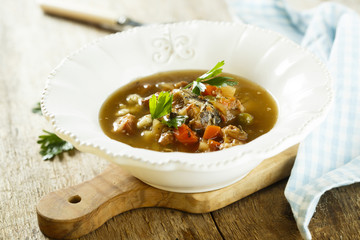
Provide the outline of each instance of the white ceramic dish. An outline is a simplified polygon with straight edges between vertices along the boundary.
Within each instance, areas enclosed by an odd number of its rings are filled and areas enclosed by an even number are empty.
[[[170,191],[183,192],[199,192],[213,190],[229,185],[243,177],[263,160],[274,155],[299,142],[324,119],[333,98],[330,75],[320,61],[310,53],[279,34],[252,26],[239,23],[194,21],[189,22],[141,27],[108,36],[85,46],[65,59],[50,75],[41,102],[43,113],[52,124],[56,133],[62,138],[70,142],[81,151],[93,153],[120,165],[136,177],[153,186]],[[261,85],[271,93],[278,103],[279,113],[277,123],[270,132],[247,144],[216,152],[194,154],[173,152],[166,153],[134,148],[109,138],[101,130],[98,120],[99,109],[107,97],[121,86],[137,78],[163,71],[182,69],[200,69],[207,70],[220,60],[225,60],[224,71],[245,77]]]

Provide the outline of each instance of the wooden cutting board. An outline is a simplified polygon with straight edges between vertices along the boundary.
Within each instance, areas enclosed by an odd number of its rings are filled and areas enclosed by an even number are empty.
[[[48,237],[59,239],[71,239],[80,237],[98,228],[108,220],[113,217],[123,212],[133,209],[145,207],[163,207],[176,209],[192,213],[204,213],[214,211],[224,207],[276,182],[284,178],[289,176],[297,152],[298,146],[296,145],[275,156],[265,160],[244,178],[237,182],[227,187],[217,190],[201,193],[176,193],[158,189],[150,186],[142,182],[129,174],[116,165],[111,165],[101,174],[90,180],[75,186],[53,192],[43,197],[39,202],[37,206],[37,211],[38,223],[41,231]]]

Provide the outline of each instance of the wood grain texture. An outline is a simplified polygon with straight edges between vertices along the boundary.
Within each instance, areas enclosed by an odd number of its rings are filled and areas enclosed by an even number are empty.
[[[0,235],[0,239],[25,239],[29,240],[48,239],[39,230],[36,215],[36,205],[41,197],[53,191],[78,184],[99,175],[108,166],[107,162],[92,155],[75,151],[50,161],[42,161],[36,141],[43,129],[51,130],[48,124],[41,116],[31,113],[31,109],[35,103],[39,101],[47,76],[62,59],[85,44],[110,33],[92,26],[75,23],[64,19],[52,17],[43,14],[35,0],[2,0],[0,10]],[[103,239],[242,239],[265,239],[301,239],[289,207],[283,194],[287,180],[283,180],[224,208],[211,213],[201,214],[192,214],[160,207],[131,210],[112,218],[97,230],[81,238],[86,240]],[[180,20],[202,19],[217,20],[231,20],[223,0],[130,0],[76,0],[82,3],[104,7],[127,14],[142,22],[166,22]],[[310,225],[314,239],[359,239],[360,220],[360,184],[354,184],[349,186],[331,190],[322,197]],[[359,11],[360,2],[352,0],[342,1],[349,4]],[[299,3],[310,2],[295,0]]]
[[[192,213],[205,213],[215,211],[243,198],[288,176],[289,176],[297,151],[298,146],[294,146],[276,156],[265,160],[245,177],[239,181],[229,186],[217,190],[201,193],[180,193],[170,192],[154,188],[140,181],[123,170],[119,166],[111,165],[104,172],[92,179],[81,184],[53,192],[43,197],[39,202],[37,206],[38,223],[41,230],[44,234],[50,237],[60,239],[72,239],[80,237],[96,229],[109,219],[128,210],[147,207],[163,207],[176,209]]]

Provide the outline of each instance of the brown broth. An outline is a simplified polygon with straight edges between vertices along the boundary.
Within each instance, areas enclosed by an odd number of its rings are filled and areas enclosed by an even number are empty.
[[[141,135],[142,130],[137,130],[134,134],[128,135],[121,133],[112,131],[113,127],[113,123],[117,117],[116,114],[120,109],[119,104],[126,104],[126,97],[130,94],[137,94],[144,98],[162,90],[155,84],[161,82],[170,83],[174,83],[182,81],[191,82],[204,73],[204,71],[196,70],[163,72],[136,80],[122,87],[109,96],[102,106],[99,113],[99,121],[102,129],[107,136],[118,141],[125,143],[133,147],[149,149],[159,151],[170,151],[168,146],[163,146],[154,141],[153,142],[145,141]],[[249,113],[254,116],[254,122],[250,125],[242,125],[243,130],[247,132],[248,136],[247,143],[269,131],[274,125],[277,119],[278,111],[276,103],[270,94],[262,87],[248,80],[238,76],[224,73],[223,75],[232,77],[239,83],[235,86],[236,90],[235,97],[239,99],[245,108],[245,112]],[[171,151],[192,152],[196,152],[196,146],[187,146],[179,143],[171,146]],[[138,118],[149,113],[148,108],[144,107],[134,116]]]

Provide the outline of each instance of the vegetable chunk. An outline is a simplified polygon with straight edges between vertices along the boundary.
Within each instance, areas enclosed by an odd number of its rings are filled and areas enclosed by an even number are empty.
[[[186,124],[184,124],[179,127],[179,128],[174,131],[174,135],[179,142],[186,144],[191,144],[196,143],[198,142],[198,138],[195,133],[195,132],[190,129]]]
[[[135,131],[136,125],[136,119],[134,115],[127,113],[129,114],[127,114],[116,119],[116,120],[113,124],[113,131],[116,132],[121,132],[127,134],[131,134]]]
[[[218,126],[210,125],[208,125],[205,130],[203,137],[205,139],[212,139],[216,137],[220,134],[221,130],[222,129]]]
[[[133,147],[165,152],[187,152],[194,153],[218,151],[227,148],[247,143],[269,131],[275,123],[277,115],[276,103],[266,91],[259,86],[247,80],[235,75],[222,73],[223,60],[209,71],[197,70],[185,70],[159,73],[135,81],[124,86],[109,97],[101,109],[99,116],[101,127],[109,137],[129,145]]]

